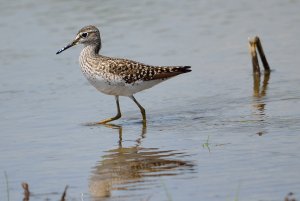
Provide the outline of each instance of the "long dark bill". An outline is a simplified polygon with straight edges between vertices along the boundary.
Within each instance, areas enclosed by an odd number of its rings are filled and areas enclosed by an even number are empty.
[[[73,46],[76,44],[73,43],[71,43],[67,45],[56,52],[56,54],[58,54]]]
[[[55,53],[58,54],[59,54],[69,48],[77,44],[77,40],[74,40],[74,41],[64,47],[57,52]]]

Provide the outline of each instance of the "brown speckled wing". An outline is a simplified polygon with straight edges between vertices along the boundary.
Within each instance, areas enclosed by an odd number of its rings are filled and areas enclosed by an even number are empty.
[[[107,62],[109,63],[109,72],[116,75],[121,77],[126,83],[133,83],[137,81],[147,81],[159,79],[165,79],[184,73],[189,72],[191,71],[190,66],[166,67],[162,66],[158,67],[148,65],[130,60],[113,58],[107,58]]]

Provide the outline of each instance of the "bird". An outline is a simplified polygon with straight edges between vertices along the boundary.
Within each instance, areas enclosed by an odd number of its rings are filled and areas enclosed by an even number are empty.
[[[121,118],[121,113],[119,101],[119,96],[125,96],[130,98],[139,108],[142,115],[142,122],[146,124],[146,111],[139,102],[135,99],[134,94],[142,91],[180,74],[191,72],[191,66],[159,66],[149,65],[139,62],[127,59],[110,57],[99,54],[102,44],[99,30],[96,26],[88,25],[79,30],[72,42],[60,49],[56,54],[59,54],[69,48],[78,44],[83,44],[84,47],[81,52],[79,58],[80,67],[83,74],[89,82],[92,85],[99,91],[105,94],[115,96],[115,99],[117,108],[117,112],[116,116],[99,121],[97,124],[107,124],[107,123]]]

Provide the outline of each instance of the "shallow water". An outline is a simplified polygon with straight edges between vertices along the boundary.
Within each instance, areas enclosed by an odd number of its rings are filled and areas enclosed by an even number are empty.
[[[67,193],[69,200],[233,200],[283,200],[288,191],[300,196],[300,155],[299,151],[300,111],[299,65],[300,29],[299,1],[194,1],[143,1],[135,2],[113,1],[80,1],[69,3],[54,0],[42,3],[28,0],[20,2],[10,1],[2,2],[0,8],[1,41],[0,54],[0,179],[0,200],[19,200],[23,198],[22,182],[28,182],[32,195],[30,200],[59,200],[66,184],[70,186]],[[103,45],[102,54],[110,56],[123,57],[155,65],[192,65],[192,73],[179,76],[135,96],[147,111],[148,123],[146,127],[141,124],[139,110],[129,98],[120,97],[123,118],[110,126],[86,126],[86,124],[114,115],[116,110],[114,98],[99,93],[89,85],[79,70],[78,58],[81,47],[75,47],[55,56],[56,51],[71,41],[81,26],[92,24],[100,27]],[[251,62],[247,47],[248,37],[260,35],[272,71],[270,77],[261,77],[260,86],[253,82]]]

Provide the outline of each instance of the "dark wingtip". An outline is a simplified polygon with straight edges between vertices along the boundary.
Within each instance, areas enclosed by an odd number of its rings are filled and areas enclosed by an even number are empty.
[[[191,66],[183,66],[182,69],[183,71],[181,72],[185,73],[193,71],[191,70]]]

